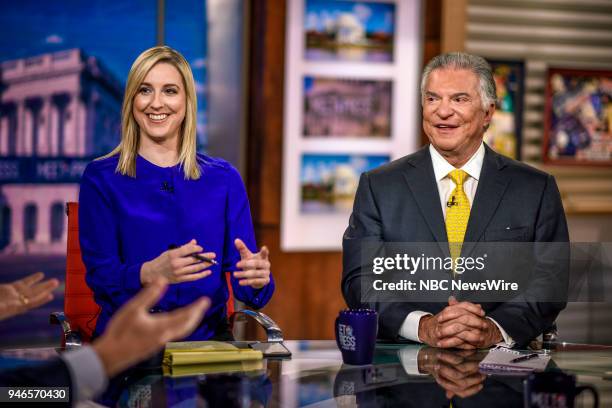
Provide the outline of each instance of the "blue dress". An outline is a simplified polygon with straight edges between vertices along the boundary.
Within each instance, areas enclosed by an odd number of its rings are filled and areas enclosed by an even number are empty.
[[[169,285],[166,293],[154,308],[160,311],[168,311],[190,303],[202,296],[211,298],[211,306],[201,324],[186,340],[207,340],[226,327],[226,303],[229,293],[223,272],[239,270],[236,266],[240,256],[234,245],[234,238],[241,238],[252,252],[257,251],[247,195],[239,173],[226,161],[198,154],[197,159],[202,175],[199,180],[185,180],[183,170],[179,165],[162,168],[137,155],[135,179],[115,172],[119,155],[91,162],[86,168],[81,181],[79,199],[79,234],[83,260],[87,270],[86,281],[94,293],[95,301],[102,307],[93,335],[102,334],[112,314],[141,289],[140,272],[143,263],[152,260],[168,249],[170,245],[182,245],[195,238],[205,252],[215,252],[219,264],[211,267],[212,275],[196,281]],[[238,280],[232,277],[232,286],[235,298],[256,309],[264,306],[272,296],[274,288],[272,277],[270,283],[259,290],[238,284]]]

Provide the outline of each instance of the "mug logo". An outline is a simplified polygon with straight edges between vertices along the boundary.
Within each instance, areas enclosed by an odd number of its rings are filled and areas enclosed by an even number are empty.
[[[535,392],[531,396],[532,406],[544,408],[567,408],[568,406],[566,395],[561,393]]]
[[[354,335],[352,326],[343,324],[338,324],[339,337],[339,341],[343,349],[348,350],[355,351],[356,339]]]
[[[341,384],[339,392],[340,395],[354,395],[355,393],[355,382],[351,381],[343,381]]]

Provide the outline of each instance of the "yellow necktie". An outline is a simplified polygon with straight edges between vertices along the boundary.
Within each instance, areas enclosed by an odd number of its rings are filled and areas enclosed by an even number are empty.
[[[461,249],[468,223],[470,212],[470,204],[468,198],[463,189],[463,182],[467,179],[468,175],[465,171],[457,169],[449,172],[448,176],[456,185],[447,203],[446,218],[446,227],[451,257],[453,261],[460,256]]]

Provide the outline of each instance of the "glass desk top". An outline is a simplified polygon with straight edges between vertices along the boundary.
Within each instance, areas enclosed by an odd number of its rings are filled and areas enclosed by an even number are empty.
[[[293,354],[291,359],[266,359],[256,364],[221,366],[211,366],[169,376],[164,374],[161,369],[136,369],[111,381],[106,391],[96,402],[105,406],[136,407],[304,407],[336,407],[369,406],[436,407],[523,407],[523,375],[486,375],[478,371],[478,364],[488,351],[442,350],[414,344],[377,344],[374,364],[366,366],[354,366],[344,365],[335,341],[310,341],[284,341]],[[612,406],[612,346],[604,346],[560,343],[551,352],[552,358],[547,370],[559,370],[576,375],[578,384],[591,384],[599,391],[601,407]],[[3,357],[48,358],[54,354],[53,349],[32,349],[26,350],[2,351]],[[577,399],[577,406],[592,406],[592,398],[585,393]]]
[[[230,369],[239,371],[200,374],[190,373],[174,377],[163,376],[160,370],[136,373],[132,376],[114,380],[98,402],[111,406],[161,406],[178,407],[189,406],[258,407],[304,407],[398,406],[413,407],[470,407],[523,407],[523,375],[486,375],[479,372],[478,364],[488,351],[443,350],[417,345],[381,344],[377,346],[374,364],[366,366],[350,366],[344,364],[334,341],[286,341],[285,345],[290,349],[293,355],[291,359],[277,360],[267,359],[257,366],[244,366],[245,372],[234,366]],[[579,384],[593,384],[600,393],[600,407],[612,406],[612,347],[561,343],[551,352],[552,358],[547,370],[559,370],[576,375]],[[582,394],[576,406],[592,406],[592,398]],[[225,370],[221,367],[212,370]]]

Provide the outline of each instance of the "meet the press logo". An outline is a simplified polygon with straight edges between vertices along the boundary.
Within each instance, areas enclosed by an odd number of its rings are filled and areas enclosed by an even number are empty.
[[[352,326],[343,324],[338,324],[339,337],[339,341],[342,348],[346,350],[355,351],[356,344],[356,340]]]

